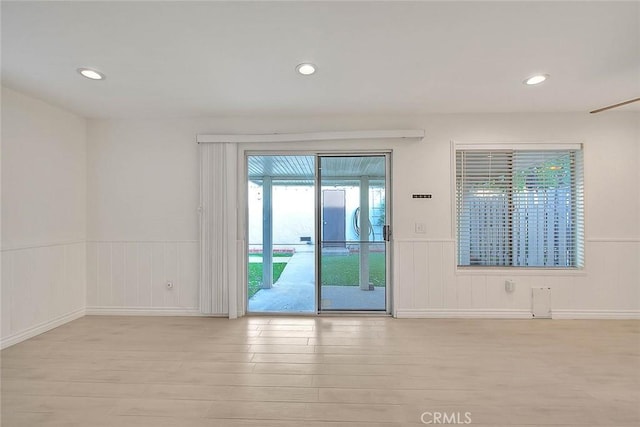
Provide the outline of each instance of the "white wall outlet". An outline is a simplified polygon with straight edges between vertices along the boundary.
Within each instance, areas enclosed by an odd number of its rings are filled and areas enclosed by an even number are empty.
[[[515,281],[513,280],[506,280],[505,283],[505,291],[509,293],[510,293],[514,292],[515,288]]]
[[[419,233],[422,234],[426,233],[426,228],[425,224],[420,222],[416,222],[415,225],[415,233]]]
[[[172,281],[168,281],[167,280],[166,285],[168,289],[173,289],[174,284],[173,283]]]

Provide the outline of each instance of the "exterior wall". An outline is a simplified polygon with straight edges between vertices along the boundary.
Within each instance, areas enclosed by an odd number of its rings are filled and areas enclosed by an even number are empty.
[[[392,218],[394,242],[394,307],[398,316],[421,316],[529,317],[531,304],[531,287],[550,287],[553,317],[638,317],[640,306],[638,261],[640,257],[640,194],[638,187],[640,166],[639,113],[612,112],[600,115],[572,114],[483,114],[386,117],[240,118],[177,120],[97,120],[89,122],[88,174],[89,196],[89,247],[96,260],[88,263],[88,287],[94,294],[89,305],[98,309],[118,308],[104,286],[123,286],[119,279],[97,280],[108,275],[94,266],[109,265],[111,253],[107,248],[119,243],[134,245],[156,244],[173,245],[198,242],[198,165],[195,135],[203,133],[257,133],[412,128],[425,129],[427,137],[422,141],[340,141],[320,143],[243,144],[239,151],[298,150],[393,150],[392,201]],[[456,270],[453,223],[451,141],[476,142],[582,142],[585,148],[585,212],[586,268],[582,271],[513,270]],[[151,262],[156,273],[142,299],[148,308],[181,307],[163,286],[164,281],[175,278],[172,258],[156,255]],[[197,295],[197,281],[186,280],[175,284],[185,295]],[[186,269],[198,269],[197,249],[184,252]],[[508,279],[516,281],[515,292],[506,294],[503,282]],[[411,193],[430,193],[433,199],[411,199]],[[415,233],[415,223],[425,224],[425,233]],[[197,277],[197,272],[189,271],[188,277]],[[124,308],[137,306],[125,301]],[[242,224],[245,215],[243,210],[239,216]]]
[[[307,245],[299,239],[304,236],[311,237],[315,243],[315,227],[314,223],[315,213],[315,187],[311,185],[307,186],[275,186],[273,188],[273,237],[275,245],[294,249],[297,245]],[[250,183],[248,193],[248,240],[250,247],[262,245],[262,187]],[[360,203],[359,188],[354,186],[341,188],[345,191],[345,240],[360,240],[354,226],[354,216]],[[373,214],[369,216],[373,221],[376,240],[381,240],[381,226],[377,224],[376,219]]]
[[[309,236],[314,241],[315,194],[313,186],[282,186],[274,185],[272,194],[273,200],[272,204],[273,214],[273,239],[274,245],[290,248],[294,248],[298,245],[307,245],[300,241],[300,237]],[[262,186],[250,187],[248,197],[248,243],[252,246],[262,244],[262,202]]]
[[[84,119],[63,110],[9,89],[2,88],[2,305],[1,326],[2,348],[13,344],[83,315],[85,306],[86,254],[86,123]]]

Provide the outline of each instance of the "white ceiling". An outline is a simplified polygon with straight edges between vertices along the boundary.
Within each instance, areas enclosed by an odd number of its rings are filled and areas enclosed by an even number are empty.
[[[640,2],[351,2],[20,2],[2,1],[2,83],[67,108],[86,117],[182,117],[232,115],[403,114],[477,112],[536,112],[585,111],[640,96]],[[94,82],[80,77],[75,70],[83,66],[95,67],[108,75],[106,81]],[[538,87],[526,87],[521,80],[537,72],[550,73],[552,79]],[[308,78],[295,74],[295,65],[306,60],[318,64],[317,74]],[[620,110],[639,110],[640,102]]]

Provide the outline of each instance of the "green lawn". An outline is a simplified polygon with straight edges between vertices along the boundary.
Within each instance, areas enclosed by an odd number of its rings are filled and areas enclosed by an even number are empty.
[[[360,254],[350,254],[345,256],[344,255],[326,256],[322,257],[321,276],[322,285],[353,286],[359,285],[359,266]],[[369,261],[370,281],[375,286],[385,286],[385,253],[374,252],[369,254]]]
[[[262,279],[262,273],[263,263],[249,263],[248,274],[248,298],[250,298],[257,292],[261,289]],[[273,283],[275,283],[279,278],[287,263],[285,262],[273,262]],[[274,258],[283,256],[278,254],[274,254]]]
[[[359,286],[359,268],[360,254],[350,254],[348,255],[324,256],[322,259],[322,285],[349,286]],[[370,282],[379,287],[385,286],[385,253],[375,253],[369,254]],[[262,263],[253,263],[249,263],[248,274],[248,298],[250,298],[261,289],[262,279]],[[273,283],[275,283],[279,278],[287,264],[286,262],[273,262]],[[274,258],[285,257],[289,255],[274,254]]]

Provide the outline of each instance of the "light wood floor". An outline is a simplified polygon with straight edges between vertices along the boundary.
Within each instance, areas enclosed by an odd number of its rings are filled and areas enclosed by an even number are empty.
[[[2,351],[2,427],[23,426],[182,426],[312,426],[365,426],[370,427],[420,425],[422,413],[444,413],[464,423],[467,412],[472,426],[640,426],[640,323],[636,321],[466,320],[404,320],[384,318],[323,318],[251,317],[235,320],[204,318],[135,317],[85,317]],[[431,414],[425,414],[424,421],[434,421]]]

